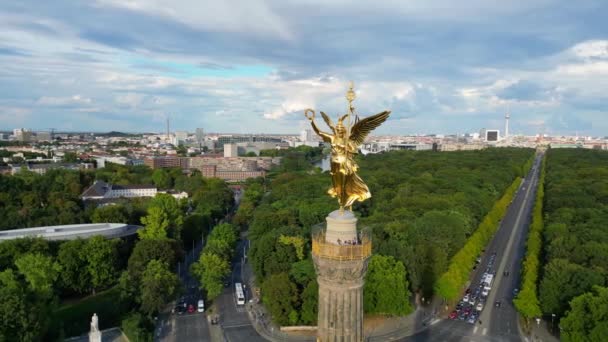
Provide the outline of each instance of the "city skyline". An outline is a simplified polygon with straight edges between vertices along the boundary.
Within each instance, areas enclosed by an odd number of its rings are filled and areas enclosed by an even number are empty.
[[[174,131],[203,127],[210,132],[297,134],[306,124],[302,111],[310,106],[334,116],[345,111],[342,98],[350,80],[354,80],[358,97],[355,105],[361,116],[373,115],[378,108],[393,110],[392,124],[378,130],[377,135],[449,134],[479,131],[483,127],[503,130],[505,112],[510,112],[510,134],[608,135],[606,95],[601,92],[608,87],[608,25],[602,19],[608,5],[597,0],[569,4],[551,0],[498,2],[476,1],[454,4],[433,1],[417,4],[382,1],[369,5],[335,1],[330,3],[238,2],[208,5],[190,1],[129,1],[99,0],[88,4],[19,2],[0,4],[0,60],[4,66],[0,73],[0,129],[53,127],[66,131],[162,132],[168,114]]]

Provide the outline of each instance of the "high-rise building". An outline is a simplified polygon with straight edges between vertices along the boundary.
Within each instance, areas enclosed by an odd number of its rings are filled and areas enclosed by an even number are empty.
[[[311,129],[305,129],[301,131],[300,136],[300,140],[303,142],[308,142],[313,140],[313,134]]]
[[[16,140],[23,142],[27,142],[31,141],[32,137],[32,133],[29,129],[19,128],[13,130],[13,134]]]
[[[505,116],[505,131],[504,138],[507,139],[509,138],[509,124],[510,114],[508,111]]]
[[[188,136],[188,132],[186,131],[175,131],[175,137],[178,144],[187,140]]]
[[[224,147],[224,157],[227,158],[233,158],[238,157],[238,146],[235,144],[226,144],[222,147]]]
[[[204,132],[203,128],[196,128],[195,134],[197,143],[199,144],[199,147],[202,147],[204,140]]]

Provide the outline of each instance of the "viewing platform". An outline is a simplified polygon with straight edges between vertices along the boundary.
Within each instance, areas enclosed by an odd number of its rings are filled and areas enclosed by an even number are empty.
[[[343,261],[358,260],[362,260],[371,256],[372,252],[372,246],[371,231],[368,229],[363,229],[356,231],[356,234],[348,233],[341,235],[331,230],[328,238],[327,231],[323,224],[313,227],[312,238],[312,252],[315,256],[333,260]]]

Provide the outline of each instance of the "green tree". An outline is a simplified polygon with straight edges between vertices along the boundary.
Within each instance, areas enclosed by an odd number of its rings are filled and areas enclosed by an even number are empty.
[[[236,229],[233,225],[225,223],[215,226],[209,235],[207,243],[205,249],[211,252],[219,255],[223,258],[227,260],[231,259],[234,251],[234,247],[238,238]]]
[[[308,283],[301,295],[301,300],[302,302],[300,318],[303,324],[313,325],[317,323],[318,311],[318,291],[319,293],[318,285],[315,278]]]
[[[140,314],[141,313],[134,312],[121,321],[121,329],[129,339],[130,341],[143,342],[149,342],[153,341],[153,334],[150,332],[153,330],[153,326],[146,317]]]
[[[55,282],[58,278],[61,271],[61,266],[50,257],[37,253],[35,254],[26,254],[18,258],[15,262],[15,264],[18,270],[25,278],[32,290],[44,298],[52,298]]]
[[[262,295],[263,301],[270,312],[274,321],[280,325],[286,325],[290,324],[289,314],[294,311],[298,300],[298,292],[297,287],[289,278],[288,273],[278,273],[270,276],[262,285]]]
[[[180,239],[180,234],[184,220],[183,213],[177,200],[173,196],[169,194],[165,194],[161,193],[156,195],[152,200],[148,209],[148,213],[153,208],[159,208],[166,216],[166,220],[168,224],[167,235],[172,238],[178,240]]]
[[[121,205],[109,205],[105,206],[96,207],[91,217],[91,221],[94,223],[128,223],[128,214],[125,207]]]
[[[539,288],[539,298],[541,302],[541,308],[544,314],[555,314],[561,317],[567,309],[569,300],[592,289],[594,285],[604,286],[604,275],[598,272],[570,262],[562,259],[555,259],[550,261],[545,268],[545,272]]]
[[[168,235],[167,230],[169,227],[169,219],[167,214],[162,208],[153,206],[148,209],[148,212],[147,216],[141,218],[141,222],[145,227],[137,231],[139,238],[143,240],[146,239],[152,239],[157,240],[164,239],[168,239]]]
[[[172,187],[171,178],[168,173],[165,169],[160,168],[153,171],[152,175],[152,179],[154,183],[158,188],[163,189],[169,189]]]
[[[45,303],[41,300],[37,300],[35,296],[29,292],[27,286],[20,282],[18,277],[12,269],[6,269],[0,273],[0,323],[0,341],[39,341],[46,330],[46,325],[48,321],[48,316]]]
[[[171,300],[177,293],[179,286],[179,280],[176,274],[172,273],[169,269],[169,265],[165,262],[157,260],[152,260],[147,265],[142,274],[141,291],[141,308],[144,313],[151,315],[161,311],[165,304]]]
[[[202,253],[198,262],[192,264],[191,269],[191,273],[201,282],[201,287],[207,291],[207,296],[211,301],[221,294],[223,290],[223,279],[230,274],[230,266],[228,261],[215,253],[205,251],[207,252]]]
[[[79,159],[76,153],[72,152],[65,152],[64,156],[63,157],[64,162],[71,163],[79,162],[78,161]]]
[[[608,288],[602,287],[594,287],[593,291],[574,298],[570,304],[571,309],[567,313],[560,323],[561,332],[560,336],[562,341],[569,342],[576,342],[580,341],[599,342],[605,341],[608,334]]]
[[[370,259],[364,289],[364,308],[367,313],[372,313],[401,316],[408,314],[413,310],[409,301],[410,294],[408,290],[408,284],[406,276],[405,268],[402,263],[389,256],[384,256],[376,254]]]
[[[95,236],[89,239],[84,247],[87,263],[87,270],[91,280],[91,287],[94,293],[99,289],[106,288],[116,282],[117,270],[116,266],[118,261],[117,242],[119,241],[112,239],[107,239],[102,236]]]
[[[87,292],[90,288],[91,279],[87,269],[87,257],[85,253],[87,241],[82,239],[77,239],[63,242],[59,248],[57,259],[62,269],[60,277],[63,288],[71,290],[75,292],[82,293]]]

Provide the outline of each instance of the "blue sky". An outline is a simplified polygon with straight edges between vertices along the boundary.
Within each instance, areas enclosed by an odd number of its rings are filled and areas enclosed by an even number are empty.
[[[345,111],[344,94],[351,79],[357,88],[356,109],[363,117],[387,109],[394,111],[390,120],[377,131],[383,134],[444,133],[476,132],[482,127],[503,129],[505,111],[511,110],[511,132],[523,133],[608,135],[608,2],[601,0],[556,1],[552,0],[514,0],[428,1],[400,0],[351,1],[341,0],[281,0],[271,1],[145,0],[35,1],[0,1],[0,130],[26,126],[32,129],[150,131],[161,131],[168,115],[174,129],[193,131],[197,126],[213,132],[258,133],[296,133],[306,125],[302,110],[310,107],[336,115]]]

